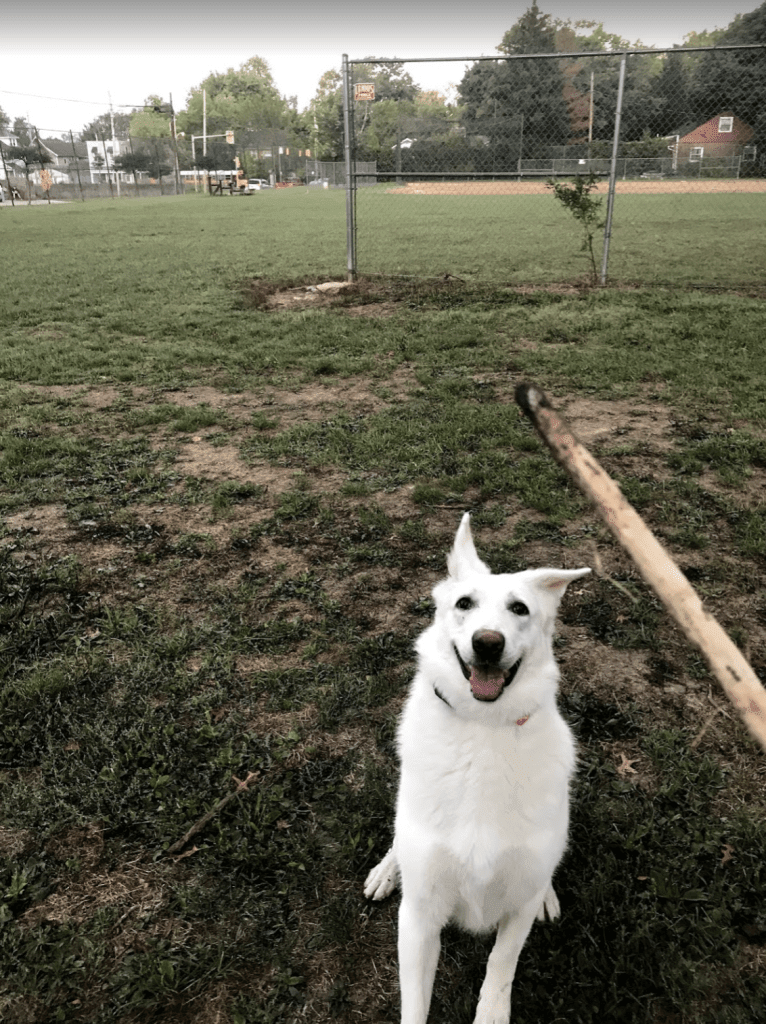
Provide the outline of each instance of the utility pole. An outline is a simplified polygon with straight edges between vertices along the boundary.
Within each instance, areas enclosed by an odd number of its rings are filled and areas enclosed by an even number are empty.
[[[112,100],[110,91],[108,93],[110,114],[111,136],[114,149],[120,150],[115,144],[115,132]],[[115,176],[117,184],[117,194],[120,198],[120,173],[116,171]]]
[[[203,88],[203,157],[206,156],[207,151],[206,147],[207,135],[206,100],[206,89]],[[207,180],[207,191],[210,191],[209,187],[210,183],[209,172],[206,172]],[[203,184],[203,192],[205,191],[205,187]]]
[[[171,119],[170,123],[171,127],[172,146],[174,155],[174,163],[176,186],[176,194],[182,194],[181,184],[180,171],[178,151],[176,125],[175,115],[172,98],[172,94],[169,94]]]

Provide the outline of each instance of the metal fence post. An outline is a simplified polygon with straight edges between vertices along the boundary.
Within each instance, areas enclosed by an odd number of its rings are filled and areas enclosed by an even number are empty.
[[[356,245],[355,222],[355,180],[353,166],[352,139],[352,117],[350,71],[348,55],[344,54],[342,58],[342,80],[344,132],[344,146],[346,181],[346,216],[347,238],[347,279],[352,282],[356,277]]]
[[[75,168],[77,176],[81,199],[85,203],[85,199],[80,172],[79,161],[72,132],[70,128],[70,142],[71,142]]]
[[[628,51],[623,51],[620,66],[613,141],[610,170],[609,185],[603,247],[602,264],[600,282],[602,286],[606,286],[614,204],[617,170],[617,159],[619,146],[621,118]]]

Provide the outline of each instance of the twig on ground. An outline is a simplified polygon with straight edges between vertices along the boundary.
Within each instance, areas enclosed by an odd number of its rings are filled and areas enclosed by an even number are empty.
[[[225,796],[208,812],[199,819],[185,834],[182,838],[170,846],[166,852],[167,856],[179,853],[191,838],[200,831],[232,800],[243,792],[248,791],[248,784],[259,777],[259,773],[249,772],[243,781],[234,776],[232,778],[237,784],[236,788]]]
[[[567,423],[556,413],[543,391],[532,384],[522,383],[517,386],[514,396],[558,461],[584,493],[594,502],[615,537],[635,561],[644,579],[652,588],[678,623],[688,639],[700,649],[711,669],[750,732],[766,751],[766,691],[748,662],[715,618],[704,610],[699,597],[678,566],[623,495],[618,486],[574,435]]]

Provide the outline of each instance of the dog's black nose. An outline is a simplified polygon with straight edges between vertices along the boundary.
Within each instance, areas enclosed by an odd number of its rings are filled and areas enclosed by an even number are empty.
[[[504,647],[505,642],[504,637],[501,633],[489,630],[478,630],[473,634],[472,641],[473,649],[479,661],[484,664],[489,664],[497,662],[501,657]]]

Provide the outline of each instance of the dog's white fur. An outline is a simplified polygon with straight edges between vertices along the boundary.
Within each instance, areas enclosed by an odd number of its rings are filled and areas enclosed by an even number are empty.
[[[399,726],[398,739],[401,768],[393,846],[366,879],[365,894],[374,900],[385,898],[401,881],[398,945],[403,1024],[426,1024],[439,951],[441,928],[450,920],[475,933],[498,929],[477,1008],[474,1024],[506,1024],[510,1019],[510,993],[518,957],[535,918],[556,917],[560,909],[551,881],[567,842],[569,782],[575,767],[575,743],[555,704],[559,673],[552,652],[554,618],[567,584],[591,571],[542,569],[493,576],[476,553],[467,513],[462,519],[448,562],[448,577],[434,588],[435,621],[417,640],[418,668]],[[487,629],[504,639],[502,654],[491,674],[507,673],[521,656],[517,673],[495,700],[473,696],[473,672],[486,677],[486,667],[478,664],[473,638]],[[472,675],[468,682],[455,651]]]

